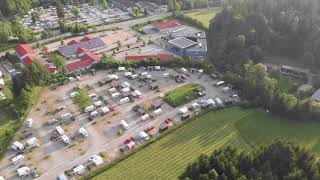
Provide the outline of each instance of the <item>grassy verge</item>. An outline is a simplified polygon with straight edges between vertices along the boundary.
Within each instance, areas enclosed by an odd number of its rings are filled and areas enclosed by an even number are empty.
[[[27,115],[31,109],[34,104],[36,104],[41,94],[42,88],[43,87],[34,87],[30,96],[30,100],[28,105],[28,109],[26,111],[24,116],[20,117],[14,117],[11,113],[6,110],[6,107],[0,107],[0,159],[1,159],[12,141],[15,135],[15,133],[25,121]]]
[[[244,109],[235,107],[207,113],[193,120],[191,120],[177,128],[138,151],[114,165],[108,168],[102,173],[92,178],[96,180],[105,179],[127,179],[129,176],[131,180],[140,179],[177,179],[180,174],[184,171],[187,165],[195,160],[202,153],[208,154],[216,149],[231,145],[246,151],[253,151],[261,145],[267,145],[280,137],[295,141],[300,143],[317,154],[320,154],[320,142],[318,141],[320,124],[315,122],[305,123],[297,121],[293,121],[276,116],[258,109]]]
[[[0,43],[0,52],[3,52],[13,48],[18,44],[15,42],[11,42],[9,43]]]
[[[180,106],[189,102],[197,98],[197,90],[202,87],[201,85],[197,84],[186,84],[186,85],[171,91],[166,94],[165,101],[169,104],[174,107]]]
[[[211,10],[209,11],[191,12],[184,15],[200,22],[207,28],[209,28],[210,23],[211,19],[213,19],[216,15],[219,11],[220,12],[219,10]]]

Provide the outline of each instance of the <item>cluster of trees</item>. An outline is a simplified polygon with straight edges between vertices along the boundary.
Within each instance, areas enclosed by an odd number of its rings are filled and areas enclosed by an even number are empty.
[[[18,17],[16,17],[9,22],[7,21],[0,22],[0,43],[6,43],[10,41],[11,40],[10,37],[17,37],[19,42],[24,43],[34,40],[35,36],[34,32],[26,28],[24,28],[20,22],[22,20]]]
[[[197,159],[197,161],[187,167],[185,172],[178,179],[185,180],[219,180],[236,179],[240,180],[259,179],[282,179],[286,180],[311,179],[320,179],[320,168],[319,164],[316,160],[316,157],[309,151],[302,148],[294,143],[282,141],[277,141],[268,146],[260,148],[257,152],[250,153],[244,152],[240,153],[236,149],[229,147],[222,150],[215,150],[210,156],[202,155]]]
[[[318,10],[319,4],[317,1],[311,0],[302,1],[298,0],[293,0],[289,2],[286,0],[266,0],[262,1],[248,0],[243,0],[237,1],[235,0],[225,1],[227,4],[223,11],[215,17],[214,22],[211,24],[208,35],[208,45],[212,47],[208,54],[214,61],[216,65],[221,66],[239,68],[242,64],[250,59],[254,61],[261,61],[261,53],[284,56],[292,58],[292,60],[302,60],[311,67],[316,66],[320,66],[320,61],[316,61],[320,58],[320,29],[319,31],[320,22],[317,17],[319,16]],[[227,63],[226,65],[221,65]]]
[[[71,32],[73,34],[87,33],[88,31],[88,25],[85,23],[80,23],[68,24],[63,21],[64,20],[59,20],[59,27],[61,32],[63,33],[67,32]]]

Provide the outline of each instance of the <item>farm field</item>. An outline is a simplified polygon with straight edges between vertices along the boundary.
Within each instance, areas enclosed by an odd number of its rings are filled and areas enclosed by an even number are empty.
[[[222,148],[231,145],[247,151],[252,151],[260,145],[265,145],[280,137],[287,138],[300,143],[313,151],[317,154],[320,154],[320,143],[318,138],[320,134],[319,130],[320,123],[310,122],[307,123],[287,120],[274,115],[268,114],[261,110],[251,109],[244,109],[236,107],[213,112],[210,112],[172,132],[156,142],[127,158],[103,173],[93,178],[94,180],[111,179],[126,179],[130,176],[130,179],[177,179],[179,175],[183,172],[187,165],[192,162],[202,153],[209,153],[218,148]]]
[[[167,93],[165,99],[167,103],[174,107],[180,106],[187,103],[191,101],[197,97],[197,89],[202,87],[201,85],[197,84],[186,84],[179,88],[174,90]]]
[[[210,22],[211,19],[214,18],[219,11],[217,10],[209,10],[209,11],[193,12],[187,13],[186,16],[191,17],[189,18],[195,19],[201,22],[205,27],[209,28]]]

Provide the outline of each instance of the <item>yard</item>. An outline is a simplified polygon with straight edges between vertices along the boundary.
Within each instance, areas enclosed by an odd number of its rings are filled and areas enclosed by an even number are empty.
[[[189,102],[193,100],[197,97],[197,92],[198,88],[201,88],[202,86],[198,84],[187,84],[179,88],[169,92],[166,94],[165,101],[169,104],[174,107],[180,106]]]
[[[191,17],[193,19],[195,19],[201,22],[205,27],[209,28],[210,22],[212,18],[214,18],[219,11],[220,10],[211,10],[209,11],[192,12],[186,14],[186,16]]]
[[[201,153],[211,153],[214,149],[221,148],[231,145],[236,146],[249,152],[260,145],[266,145],[279,137],[288,138],[302,144],[316,153],[320,155],[320,143],[318,139],[320,123],[312,122],[305,123],[305,122],[290,121],[267,113],[261,110],[249,109],[242,109],[236,107],[209,113],[185,125],[142,150],[134,154],[125,160],[119,163],[103,173],[95,177],[96,180],[103,179],[126,179],[130,176],[130,179],[177,179],[179,175],[183,172],[188,164],[193,162]]]
[[[279,85],[278,83],[279,88],[281,91],[282,92],[287,92],[285,93],[291,92],[295,92],[298,86],[299,86],[298,82],[296,82],[285,77],[280,77],[278,80]]]

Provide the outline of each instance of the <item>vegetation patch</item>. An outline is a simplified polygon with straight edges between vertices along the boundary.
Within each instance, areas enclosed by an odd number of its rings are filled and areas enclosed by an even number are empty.
[[[202,86],[198,84],[186,84],[181,87],[171,91],[166,94],[165,101],[169,104],[174,107],[180,106],[189,102],[197,98],[197,92],[199,88],[202,88]]]
[[[209,28],[210,22],[216,15],[216,14],[221,11],[219,10],[212,10],[208,11],[200,11],[200,12],[198,11],[187,13],[184,15],[192,19],[199,21],[204,27]]]
[[[320,154],[320,144],[318,140],[320,124],[315,122],[306,122],[293,121],[268,113],[258,109],[244,109],[237,107],[210,112],[189,122],[155,142],[125,159],[101,174],[92,179],[125,179],[128,177],[133,180],[138,179],[177,179],[182,172],[184,171],[188,164],[192,163],[201,154],[208,154],[217,149],[223,148],[230,145],[249,152],[258,149],[260,145],[268,145],[280,137],[290,140],[296,141],[317,154]]]
[[[280,77],[278,80],[278,85],[279,89],[281,92],[290,93],[292,92],[293,93],[295,92],[299,85],[299,83],[295,81],[289,79],[285,77]]]
[[[81,89],[79,88],[76,90],[79,94],[74,97],[73,99],[76,104],[83,110],[87,107],[91,105],[92,105],[92,100],[89,96],[88,91],[85,89]]]

